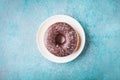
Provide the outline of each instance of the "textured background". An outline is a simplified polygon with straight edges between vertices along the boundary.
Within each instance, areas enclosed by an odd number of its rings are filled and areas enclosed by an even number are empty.
[[[0,0],[0,80],[120,80],[120,0]],[[38,29],[40,24],[46,19],[51,16],[56,14],[65,14],[73,17],[80,22],[84,29],[86,33],[86,39],[87,39],[85,48],[81,55],[78,58],[71,62],[64,64],[58,64],[50,62],[43,57],[42,56],[38,50],[36,43],[36,33]]]

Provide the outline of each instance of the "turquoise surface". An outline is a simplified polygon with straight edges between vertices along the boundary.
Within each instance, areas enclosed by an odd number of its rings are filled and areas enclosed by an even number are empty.
[[[0,80],[120,80],[120,0],[0,0]],[[80,56],[78,58],[71,62],[63,64],[59,64],[51,62],[45,59],[40,53],[37,47],[36,42],[36,34],[40,24],[46,19],[51,16],[57,14],[63,14],[71,16],[80,22],[84,29],[86,34],[86,44],[84,50]]]

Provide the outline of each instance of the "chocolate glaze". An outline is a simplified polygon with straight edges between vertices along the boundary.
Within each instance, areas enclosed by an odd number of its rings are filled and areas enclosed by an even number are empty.
[[[77,44],[77,36],[76,32],[69,24],[62,22],[58,22],[53,24],[46,30],[44,38],[45,45],[49,52],[57,56],[63,57],[68,55],[72,53],[75,49]]]

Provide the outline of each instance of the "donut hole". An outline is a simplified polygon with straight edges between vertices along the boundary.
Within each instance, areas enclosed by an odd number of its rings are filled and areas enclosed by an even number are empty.
[[[62,34],[58,34],[55,38],[55,41],[57,45],[61,45],[65,43],[65,38]]]

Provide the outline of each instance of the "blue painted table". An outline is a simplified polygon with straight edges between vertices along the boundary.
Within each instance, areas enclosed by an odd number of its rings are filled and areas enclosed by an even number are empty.
[[[0,80],[120,80],[120,1],[118,0],[63,0],[29,0],[0,0]],[[40,24],[46,19],[51,16],[57,14],[63,14],[68,15],[73,17],[80,22],[84,29],[86,33],[86,43],[85,48],[81,55],[78,58],[71,62],[64,64],[58,64],[50,62],[43,57],[38,50],[36,43],[36,33],[38,29]]]

